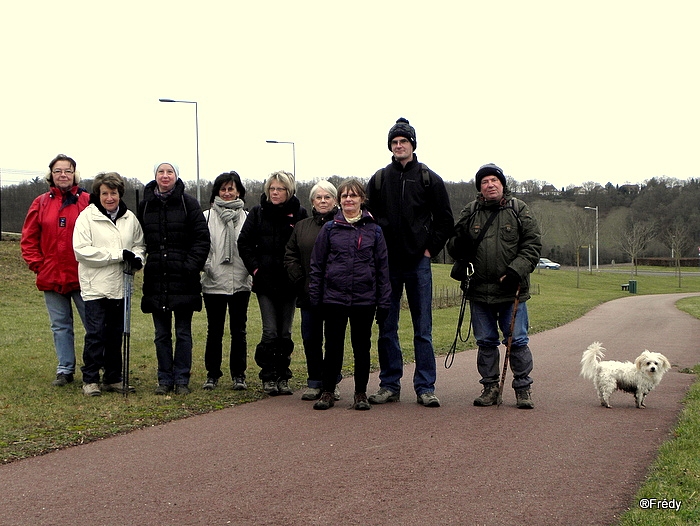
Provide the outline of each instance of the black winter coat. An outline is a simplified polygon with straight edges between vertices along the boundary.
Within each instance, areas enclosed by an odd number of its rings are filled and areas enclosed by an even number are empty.
[[[415,265],[428,249],[432,257],[437,256],[453,233],[454,220],[450,203],[444,182],[435,172],[429,170],[429,183],[426,187],[423,181],[421,165],[414,153],[414,158],[404,167],[392,157],[392,163],[384,168],[380,188],[376,188],[375,180],[376,174],[367,183],[367,207],[382,228],[388,249],[390,265]]]
[[[296,223],[308,217],[307,211],[302,207],[297,197],[293,196],[280,205],[273,205],[263,194],[259,205],[252,208],[241,230],[238,240],[239,253],[248,271],[253,277],[253,293],[281,297],[292,297],[296,295],[296,290],[289,279],[284,264],[285,249]]]
[[[147,256],[144,273],[143,296],[140,309],[145,313],[182,310],[202,311],[200,272],[203,268],[210,249],[209,231],[201,207],[195,198],[185,193],[183,182],[179,178],[171,195],[164,201],[155,195],[156,181],[149,182],[144,189],[144,198],[138,206],[138,217],[144,232]]]

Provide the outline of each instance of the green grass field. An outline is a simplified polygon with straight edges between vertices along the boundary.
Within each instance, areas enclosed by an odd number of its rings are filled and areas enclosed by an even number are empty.
[[[76,382],[64,388],[51,387],[57,365],[43,295],[35,288],[34,277],[21,259],[18,241],[1,241],[0,246],[0,270],[5,278],[0,283],[0,369],[4,372],[0,392],[0,462],[5,463],[148,426],[261,399],[264,395],[257,377],[258,369],[249,351],[248,391],[230,390],[230,380],[225,377],[214,392],[199,389],[207,376],[203,364],[203,351],[206,333],[206,313],[195,313],[193,324],[194,353],[191,395],[184,397],[160,397],[152,394],[157,382],[152,319],[139,311],[141,276],[137,275],[132,309],[131,382],[138,391],[127,398],[112,392],[91,399],[82,395],[79,372]],[[674,438],[664,445],[638,497],[675,498],[684,501],[680,512],[631,509],[620,524],[700,524],[700,507],[696,506],[700,489],[700,384],[696,383],[689,392]],[[628,281],[630,274],[596,273],[581,269],[578,273],[574,270],[536,271],[532,276],[532,297],[529,310],[532,333],[548,330],[578,318],[597,305],[630,294],[621,290],[620,284]],[[638,294],[700,292],[700,276],[683,276],[678,289],[678,277],[666,268],[663,275],[640,274],[632,277],[638,281]],[[459,306],[434,309],[434,343],[437,354],[443,355],[448,352],[454,338]],[[433,265],[436,295],[456,296],[457,283],[449,279],[449,265]],[[249,311],[248,348],[253,351],[261,331],[258,307],[253,294]],[[305,385],[306,376],[303,352],[299,343],[293,355],[293,388],[299,389]],[[700,319],[700,297],[679,301],[679,307]],[[408,313],[403,313],[400,328],[402,342],[410,341],[412,330]],[[344,375],[352,372],[351,353],[346,353]],[[474,340],[459,344],[458,351],[474,348]],[[83,332],[79,329],[76,336],[78,352],[82,349]],[[300,341],[297,315],[293,340]],[[373,368],[377,368],[376,349],[373,349]]]

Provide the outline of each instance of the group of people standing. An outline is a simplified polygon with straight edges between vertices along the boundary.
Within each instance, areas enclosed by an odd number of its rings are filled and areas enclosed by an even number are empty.
[[[297,199],[294,175],[283,171],[271,173],[265,182],[260,202],[246,212],[244,186],[237,172],[222,173],[214,182],[208,211],[203,212],[197,200],[185,193],[178,166],[171,162],[157,163],[135,215],[123,203],[124,182],[116,172],[98,174],[89,193],[81,188],[75,160],[61,154],[49,163],[49,192],[34,199],[26,218],[21,243],[23,257],[37,276],[37,287],[44,292],[59,363],[53,385],[62,386],[74,381],[75,366],[72,301],[86,328],[82,373],[84,394],[91,396],[132,388],[123,383],[121,357],[124,299],[121,271],[144,269],[142,311],[153,316],[158,373],[157,394],[188,394],[192,361],[192,317],[204,305],[207,317],[204,390],[214,390],[222,377],[223,339],[228,309],[230,334],[229,368],[235,391],[247,389],[247,311],[252,291],[256,294],[262,322],[261,337],[254,354],[263,388],[268,395],[291,395],[292,326],[296,308],[300,308],[302,340],[309,378],[301,399],[314,401],[313,409],[329,409],[338,400],[347,326],[354,358],[355,410],[400,400],[403,357],[398,331],[402,297],[405,292],[413,327],[413,345],[416,364],[413,383],[417,403],[429,408],[441,406],[435,393],[436,363],[432,341],[432,258],[446,246],[453,257],[474,263],[475,272],[468,293],[478,350],[477,365],[483,389],[474,405],[493,405],[499,395],[499,327],[505,344],[512,315],[516,315],[510,359],[518,408],[534,407],[530,394],[532,358],[528,345],[526,304],[530,273],[534,270],[541,248],[539,229],[526,204],[511,197],[501,168],[487,164],[476,173],[478,200],[466,205],[456,225],[443,179],[416,158],[416,130],[401,117],[387,134],[392,162],[374,174],[366,185],[354,177],[342,181],[338,187],[322,179],[310,192],[311,216]],[[379,391],[367,396],[373,322],[378,324]],[[512,309],[516,296],[520,300],[516,314]]]

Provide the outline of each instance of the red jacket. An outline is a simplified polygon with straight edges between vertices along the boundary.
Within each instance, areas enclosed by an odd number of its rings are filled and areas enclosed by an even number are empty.
[[[40,291],[53,291],[64,294],[79,290],[78,267],[73,250],[72,236],[76,220],[81,211],[89,205],[90,193],[74,185],[66,195],[53,186],[48,192],[37,197],[29,208],[22,230],[21,245],[22,256],[32,271],[37,275],[36,286]]]

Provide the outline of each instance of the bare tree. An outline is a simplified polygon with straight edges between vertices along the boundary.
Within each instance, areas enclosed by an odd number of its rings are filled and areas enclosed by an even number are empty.
[[[628,221],[627,226],[618,232],[616,243],[619,249],[631,258],[634,269],[634,275],[638,275],[637,263],[637,259],[655,237],[656,229],[653,222],[642,222]]]
[[[675,262],[675,268],[678,278],[678,287],[681,288],[681,271],[680,260],[683,254],[690,246],[691,241],[689,233],[690,231],[688,225],[682,220],[676,220],[673,225],[665,230],[661,237],[661,242],[671,250],[671,255]]]
[[[583,210],[578,208],[573,208],[568,216],[565,228],[567,236],[568,244],[573,250],[576,258],[577,278],[577,288],[580,288],[580,248],[590,239],[591,223],[590,218],[592,214],[585,214]]]

